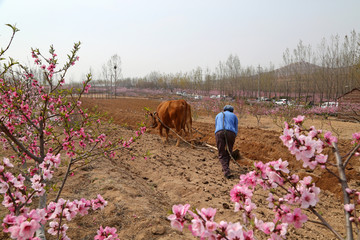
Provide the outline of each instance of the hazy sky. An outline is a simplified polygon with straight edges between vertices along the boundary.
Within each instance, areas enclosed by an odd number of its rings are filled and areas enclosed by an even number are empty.
[[[12,57],[25,63],[33,61],[30,52],[31,47],[38,48],[45,54],[52,43],[60,59],[65,59],[72,47],[74,42],[81,41],[80,59],[67,77],[77,82],[91,69],[96,79],[100,76],[102,65],[106,63],[112,55],[117,54],[121,57],[123,77],[142,77],[153,71],[164,73],[188,72],[198,67],[214,70],[220,61],[226,61],[230,54],[238,56],[242,66],[268,66],[271,61],[276,67],[283,66],[282,55],[286,48],[294,49],[300,41],[315,48],[323,38],[328,39],[337,34],[342,38],[353,30],[360,33],[360,0],[354,0],[195,0],[36,0],[0,0],[0,47],[4,47],[10,36],[11,31],[5,24],[15,24],[19,29],[9,53]]]

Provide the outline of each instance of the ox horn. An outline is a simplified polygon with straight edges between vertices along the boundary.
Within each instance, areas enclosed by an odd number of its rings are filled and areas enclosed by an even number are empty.
[[[153,113],[149,113],[150,117],[151,116],[153,121],[150,127],[154,128],[157,127],[158,123],[157,122],[157,117],[155,117],[159,115],[158,114],[156,111]]]

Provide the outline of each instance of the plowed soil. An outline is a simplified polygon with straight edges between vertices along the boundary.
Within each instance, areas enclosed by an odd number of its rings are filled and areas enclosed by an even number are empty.
[[[256,119],[246,116],[239,116],[239,131],[234,148],[239,150],[241,156],[237,161],[240,167],[232,162],[230,167],[236,178],[228,180],[223,177],[216,151],[203,144],[215,146],[214,131],[214,115],[197,110],[196,115],[193,121],[195,143],[196,147],[192,148],[188,143],[182,142],[179,147],[175,147],[176,139],[172,134],[169,143],[163,143],[156,129],[148,128],[147,132],[132,146],[130,151],[140,156],[133,160],[127,152],[119,152],[115,160],[100,159],[77,171],[67,184],[62,198],[77,199],[82,197],[93,198],[98,192],[108,201],[108,205],[103,211],[75,219],[70,225],[69,236],[73,239],[92,239],[99,225],[117,227],[120,239],[145,239],[150,240],[195,239],[187,229],[182,233],[171,228],[167,218],[172,205],[189,203],[193,207],[198,209],[212,207],[217,209],[216,221],[224,220],[234,222],[241,220],[241,215],[233,212],[234,206],[230,200],[229,191],[238,181],[239,175],[249,170],[254,161],[272,161],[281,158],[290,162],[290,168],[301,176],[310,175],[315,179],[316,185],[322,189],[319,203],[316,208],[331,225],[344,236],[344,224],[343,209],[341,205],[341,192],[337,179],[327,172],[305,170],[286,149],[279,138],[282,130],[273,124],[269,118],[263,118],[258,128]],[[107,112],[112,117],[117,128],[113,133],[126,139],[132,136],[137,123],[144,122],[149,125],[145,115],[144,106],[154,110],[163,99],[136,98],[96,99],[85,98],[82,103],[89,108],[97,104],[99,110]],[[287,239],[335,239],[334,235],[322,225],[311,222],[307,222],[302,229],[290,228]],[[344,154],[349,144],[352,132],[360,132],[360,125],[333,120],[332,125],[340,134],[339,147]],[[274,215],[266,206],[266,193],[259,191],[255,201],[259,206],[256,213],[267,221]],[[352,187],[360,186],[360,164],[354,162],[348,165],[348,174]],[[307,125],[314,125],[319,128],[328,126],[317,120],[310,120]],[[145,159],[139,155],[147,152],[151,154]],[[309,219],[318,222],[317,218],[309,213]]]

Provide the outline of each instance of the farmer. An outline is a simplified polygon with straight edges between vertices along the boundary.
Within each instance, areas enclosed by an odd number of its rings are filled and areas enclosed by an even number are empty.
[[[232,155],[232,150],[238,130],[238,120],[237,116],[233,113],[234,109],[232,105],[227,105],[223,108],[223,112],[218,113],[215,119],[215,135],[216,143],[218,150],[218,155],[222,168],[225,178],[229,179],[233,177],[230,173],[229,165],[230,161],[229,151]]]

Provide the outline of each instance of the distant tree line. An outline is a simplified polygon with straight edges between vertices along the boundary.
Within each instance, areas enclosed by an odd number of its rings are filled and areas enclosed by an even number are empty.
[[[327,41],[324,37],[316,48],[304,44],[301,39],[294,50],[286,49],[283,54],[283,66],[276,69],[271,62],[268,67],[260,66],[242,66],[238,55],[230,55],[225,62],[220,61],[215,70],[205,69],[198,67],[191,71],[183,73],[167,74],[154,71],[142,78],[121,78],[121,61],[119,55],[114,55],[104,67],[101,76],[92,85],[102,86],[104,89],[108,89],[107,94],[116,96],[116,88],[142,88],[191,91],[198,94],[208,95],[217,90],[220,94],[240,98],[252,98],[261,97],[276,98],[285,97],[300,102],[320,102],[334,100],[345,93],[360,86],[360,35],[353,30],[341,40],[339,35],[333,36]]]

